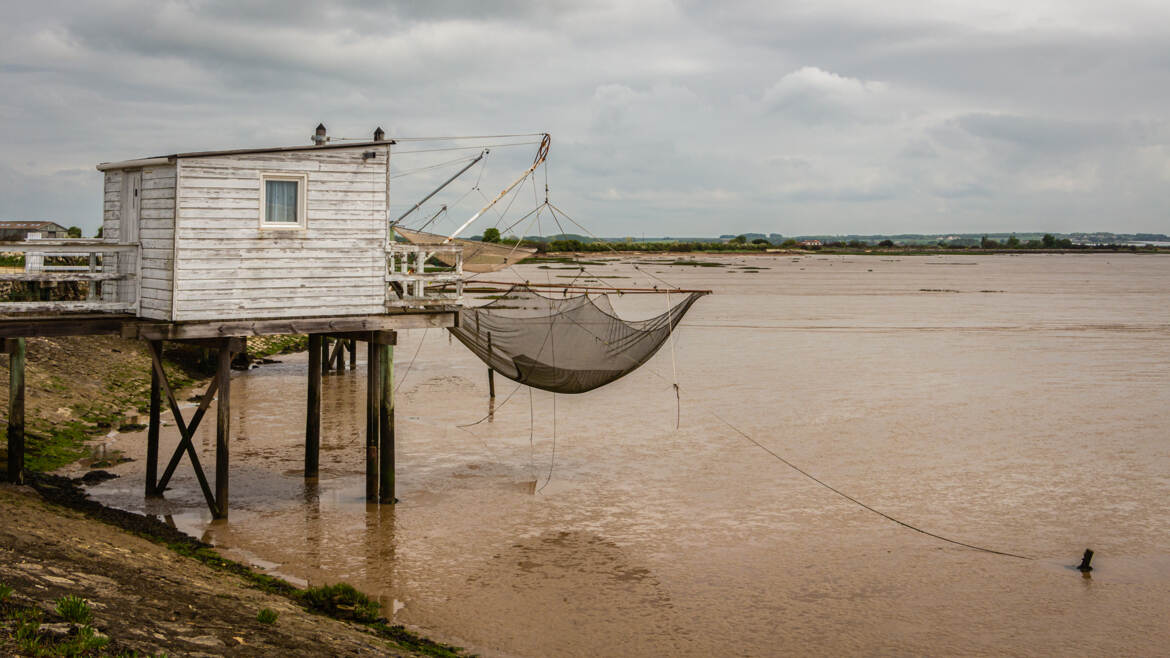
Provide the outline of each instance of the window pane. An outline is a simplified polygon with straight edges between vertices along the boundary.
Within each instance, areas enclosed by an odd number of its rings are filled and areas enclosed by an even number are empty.
[[[297,211],[298,183],[294,181],[267,180],[266,184],[265,197],[266,201],[265,216],[265,222],[272,223],[297,223]]]

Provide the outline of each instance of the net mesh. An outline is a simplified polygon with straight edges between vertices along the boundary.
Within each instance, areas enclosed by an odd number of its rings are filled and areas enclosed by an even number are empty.
[[[450,329],[451,333],[489,366],[505,377],[529,386],[558,393],[582,393],[612,382],[640,367],[657,352],[686,312],[703,293],[683,293],[680,301],[660,315],[642,321],[627,321],[617,316],[607,296],[583,295],[550,298],[524,285],[518,285],[485,306],[461,309],[459,326]]]

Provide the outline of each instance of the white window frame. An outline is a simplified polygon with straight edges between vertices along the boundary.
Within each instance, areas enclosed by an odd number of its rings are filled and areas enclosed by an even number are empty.
[[[307,196],[308,174],[272,173],[261,173],[259,185],[259,227],[263,230],[305,230],[307,226]],[[296,223],[284,222],[268,222],[265,215],[266,209],[266,193],[268,181],[281,181],[294,182],[298,183],[297,198]]]

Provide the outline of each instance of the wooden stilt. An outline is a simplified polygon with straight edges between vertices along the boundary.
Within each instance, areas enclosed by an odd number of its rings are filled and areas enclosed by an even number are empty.
[[[376,502],[378,498],[378,465],[379,421],[378,416],[380,404],[380,384],[381,380],[380,369],[382,348],[371,331],[371,339],[368,345],[367,409],[366,444],[366,501]]]
[[[184,421],[179,405],[162,366],[161,355],[161,346],[153,343],[148,343],[152,358],[153,366],[168,402],[181,436],[180,442],[157,486],[157,491],[164,491],[184,452],[188,455],[202,492],[213,516],[218,516],[218,506],[207,480],[192,442],[193,435],[208,407],[212,396],[218,387],[219,377],[214,378],[203,396],[200,404],[192,418],[189,427]]]
[[[323,372],[329,372],[329,339],[326,337],[322,337],[320,349],[320,357],[322,361],[322,366]]]
[[[336,338],[333,340],[334,346],[331,356],[329,358],[330,367],[339,372],[343,372],[345,368],[344,365],[344,345],[345,341],[341,339]]]
[[[228,517],[229,501],[229,450],[230,428],[230,395],[232,350],[229,341],[225,340],[218,353],[218,362],[217,373],[218,385],[216,443],[216,500],[218,511],[215,518],[224,518]]]
[[[494,369],[490,367],[488,369],[489,397],[494,400],[495,396],[494,374]],[[489,360],[492,358],[493,351],[492,346],[492,336],[491,332],[487,332],[487,348]]]
[[[305,439],[304,478],[317,478],[319,473],[322,367],[320,346],[323,337],[319,334],[310,334],[309,342],[308,388]]]
[[[9,353],[10,369],[10,386],[7,437],[8,449],[7,476],[9,483],[24,484],[25,445],[24,425],[25,417],[25,373],[26,339],[22,337],[5,340],[5,351]]]
[[[380,471],[379,502],[391,504],[396,503],[395,492],[395,440],[393,352],[394,339],[392,337],[387,344],[381,346],[380,354],[381,389],[379,417],[380,451]]]
[[[158,496],[161,492],[158,487],[158,465],[159,453],[161,402],[161,387],[158,372],[152,367],[151,376],[147,445],[145,494],[147,497]],[[161,350],[161,341],[151,341],[153,351]]]
[[[356,370],[357,362],[357,339],[349,339],[349,364],[351,370]]]

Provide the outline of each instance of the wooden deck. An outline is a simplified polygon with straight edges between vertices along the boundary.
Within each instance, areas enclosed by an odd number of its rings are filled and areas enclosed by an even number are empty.
[[[127,313],[46,314],[38,316],[0,317],[0,339],[9,358],[10,384],[7,433],[8,449],[7,475],[10,482],[23,482],[25,443],[24,422],[26,337],[114,335],[147,341],[153,361],[147,446],[145,496],[163,496],[170,478],[185,456],[191,464],[208,507],[215,518],[226,518],[229,509],[230,393],[232,358],[244,349],[247,336],[308,334],[309,346],[304,478],[312,479],[318,476],[321,424],[322,370],[335,361],[340,369],[344,348],[349,350],[353,372],[358,340],[368,344],[367,385],[366,497],[371,503],[395,503],[393,350],[399,330],[452,327],[458,322],[458,307],[444,307],[425,310],[371,315],[171,322],[147,320]],[[217,370],[196,411],[185,418],[161,362],[163,341],[197,344],[217,351]],[[214,398],[217,402],[214,480],[208,480],[193,444],[194,434]],[[164,402],[169,406],[182,439],[159,477],[160,415]],[[331,357],[328,348],[329,339],[336,343]]]

